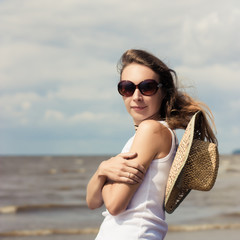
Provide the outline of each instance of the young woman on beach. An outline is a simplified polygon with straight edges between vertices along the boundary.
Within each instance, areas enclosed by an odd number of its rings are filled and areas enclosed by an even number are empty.
[[[179,91],[177,84],[177,78],[175,72],[167,67],[162,61],[153,55],[145,51],[132,49],[125,52],[122,56],[119,64],[120,76],[120,80],[118,84],[118,91],[122,96],[126,109],[133,119],[136,132],[132,138],[130,138],[123,149],[121,154],[102,162],[88,184],[86,200],[89,208],[93,209],[98,208],[104,204],[107,210],[103,214],[105,218],[96,239],[99,240],[122,240],[127,239],[132,240],[143,239],[152,240],[163,239],[167,231],[167,225],[165,221],[164,198],[166,185],[171,165],[176,152],[177,145],[177,141],[174,129],[180,128],[185,129],[193,114],[200,110],[206,115],[211,111],[207,113],[205,105],[195,100],[185,93]],[[205,123],[204,130],[208,139],[216,140],[208,122]]]

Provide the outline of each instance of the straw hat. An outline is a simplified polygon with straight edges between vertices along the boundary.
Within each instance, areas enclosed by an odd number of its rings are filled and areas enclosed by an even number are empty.
[[[206,191],[210,190],[213,186],[215,182],[217,174],[219,163],[219,156],[217,146],[216,144],[201,140],[201,133],[200,129],[203,117],[203,113],[199,111],[193,116],[188,125],[183,136],[178,148],[170,171],[166,188],[165,199],[165,209],[167,213],[172,213],[179,205],[189,193],[192,189],[197,190]]]

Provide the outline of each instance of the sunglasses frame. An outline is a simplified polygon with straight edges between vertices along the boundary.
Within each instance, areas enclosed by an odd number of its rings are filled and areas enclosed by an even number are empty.
[[[127,97],[129,97],[133,95],[136,89],[139,89],[140,93],[145,96],[151,96],[155,94],[156,94],[156,93],[158,89],[158,88],[162,87],[162,83],[157,83],[155,80],[151,79],[146,79],[142,81],[138,84],[137,85],[132,82],[133,81],[125,80],[121,80],[118,84],[118,91],[120,95]],[[142,83],[146,82],[147,81],[155,82],[157,84],[155,89],[153,89],[153,93],[149,94],[145,94],[143,91],[142,87],[141,86]],[[128,82],[135,86],[134,87],[133,91],[131,95],[124,95],[121,91],[120,89],[121,85],[123,82]]]

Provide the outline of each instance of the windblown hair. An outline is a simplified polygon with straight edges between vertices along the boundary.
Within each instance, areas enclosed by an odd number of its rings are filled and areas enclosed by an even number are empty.
[[[194,99],[186,93],[178,89],[178,81],[176,72],[170,68],[158,58],[148,52],[142,50],[132,49],[125,52],[122,56],[118,64],[118,69],[121,75],[126,66],[132,63],[140,64],[148,67],[152,70],[159,75],[160,82],[162,83],[162,89],[165,95],[162,101],[160,109],[160,115],[162,119],[166,121],[171,129],[186,129],[187,126],[191,118],[196,112],[201,111],[203,114],[202,127],[201,125],[202,134],[208,141],[212,142],[217,143],[216,137],[212,129],[212,125],[215,129],[214,119],[213,121],[213,115],[211,111],[206,104],[203,103]],[[208,120],[209,119],[211,122],[211,126]]]

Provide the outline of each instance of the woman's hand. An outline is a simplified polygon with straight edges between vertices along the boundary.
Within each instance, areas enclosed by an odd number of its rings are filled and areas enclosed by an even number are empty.
[[[120,154],[107,160],[102,162],[99,167],[99,175],[107,177],[108,182],[109,181],[121,183],[125,183],[132,184],[141,183],[143,180],[145,172],[146,172],[144,167],[140,164],[135,161],[131,160],[137,157],[137,153],[122,153]]]
[[[123,153],[125,154],[120,154],[107,160],[102,162],[99,166],[97,170],[90,180],[87,187],[86,201],[90,209],[94,209],[100,207],[103,203],[102,190],[103,186],[107,183],[113,182],[118,183],[136,184],[142,182],[146,171],[144,167],[140,164],[132,160],[137,157],[137,153]]]

